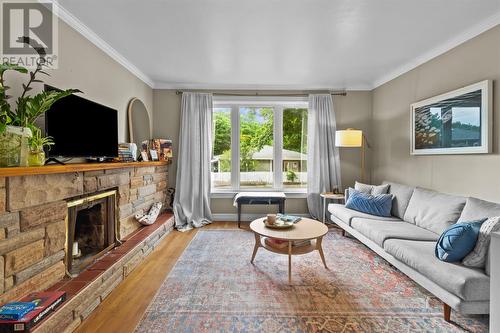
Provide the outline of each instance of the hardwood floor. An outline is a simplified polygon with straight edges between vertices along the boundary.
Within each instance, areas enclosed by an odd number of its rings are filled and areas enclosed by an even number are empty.
[[[185,232],[172,231],[152,253],[118,286],[78,328],[76,332],[80,333],[99,332],[118,332],[122,333],[133,332],[155,294],[176,262],[199,229]],[[205,229],[237,229],[237,222],[216,222],[203,228]],[[242,229],[249,230],[248,223],[242,222]]]

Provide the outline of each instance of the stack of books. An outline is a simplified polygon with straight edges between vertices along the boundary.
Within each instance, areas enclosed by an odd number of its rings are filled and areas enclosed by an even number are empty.
[[[136,160],[134,154],[132,150],[131,144],[127,143],[121,143],[120,145],[119,143],[118,153],[120,162],[132,162]]]
[[[9,303],[0,308],[0,333],[28,332],[50,314],[64,302],[66,298],[66,292],[62,291],[55,291],[53,292],[36,292],[23,297],[19,302]]]
[[[12,302],[14,303],[9,303],[5,305],[0,308],[0,320],[18,320],[25,316],[29,312],[35,308],[35,303],[31,302]]]

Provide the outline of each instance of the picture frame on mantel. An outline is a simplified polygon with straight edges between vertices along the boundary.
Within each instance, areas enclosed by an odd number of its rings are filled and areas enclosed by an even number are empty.
[[[492,86],[492,80],[485,80],[480,82],[446,93],[411,104],[410,109],[410,155],[483,154],[491,153],[492,147]]]

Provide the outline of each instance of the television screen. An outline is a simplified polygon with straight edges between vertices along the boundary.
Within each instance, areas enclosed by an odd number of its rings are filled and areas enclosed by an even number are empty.
[[[75,95],[71,95],[57,101],[46,113],[45,120],[46,135],[51,136],[56,144],[51,147],[49,154],[50,157],[74,157],[97,158],[110,158],[118,156],[118,134],[117,111],[113,109],[91,101]],[[46,86],[45,90],[50,90],[55,88]]]

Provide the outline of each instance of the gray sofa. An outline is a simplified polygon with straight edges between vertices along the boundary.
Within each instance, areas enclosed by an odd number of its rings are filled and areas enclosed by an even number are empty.
[[[451,308],[459,312],[469,314],[489,314],[490,294],[489,264],[483,269],[470,268],[457,263],[442,262],[435,257],[435,245],[442,232],[449,226],[455,223],[500,215],[500,204],[493,203],[473,198],[460,197],[389,182],[383,182],[390,185],[388,192],[394,196],[391,217],[379,217],[349,209],[340,204],[329,204],[328,209],[334,222],[427,290],[443,301],[445,320],[450,321]]]

